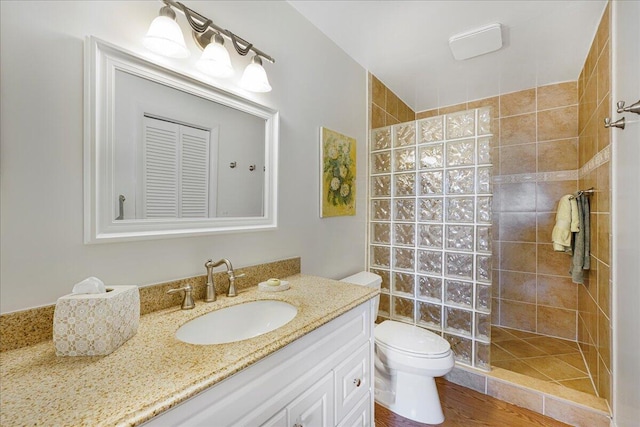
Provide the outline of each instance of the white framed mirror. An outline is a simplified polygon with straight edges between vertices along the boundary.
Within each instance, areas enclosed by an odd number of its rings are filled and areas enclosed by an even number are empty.
[[[97,243],[270,229],[277,227],[277,172],[279,115],[277,111],[214,87],[194,78],[152,62],[94,37],[88,37],[85,48],[84,226],[85,243]]]

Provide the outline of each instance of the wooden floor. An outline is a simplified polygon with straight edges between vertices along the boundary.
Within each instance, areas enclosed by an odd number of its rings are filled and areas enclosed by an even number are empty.
[[[535,426],[558,427],[568,425],[523,408],[510,404],[439,378],[437,378],[437,385],[446,421],[438,426],[487,426],[510,427],[531,427]],[[377,404],[375,404],[375,427],[421,427],[430,425],[415,422],[402,417]]]

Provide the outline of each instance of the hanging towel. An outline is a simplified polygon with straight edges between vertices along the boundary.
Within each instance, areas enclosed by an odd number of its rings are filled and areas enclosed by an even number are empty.
[[[589,270],[590,266],[590,214],[589,201],[587,195],[580,195],[576,197],[578,209],[579,225],[579,231],[574,233],[573,246],[573,254],[571,266],[569,272],[574,283],[580,284],[584,284],[584,270]]]
[[[571,248],[572,232],[578,232],[579,228],[579,218],[577,200],[571,195],[565,195],[559,200],[556,216],[556,223],[552,231],[552,239],[554,251],[571,253]]]

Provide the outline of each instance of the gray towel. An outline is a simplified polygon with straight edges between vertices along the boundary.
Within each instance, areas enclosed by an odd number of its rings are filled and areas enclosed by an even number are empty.
[[[579,231],[573,234],[573,253],[571,266],[569,272],[571,274],[573,283],[584,284],[584,270],[590,270],[590,215],[589,200],[587,196],[582,194],[577,197],[577,201],[579,217]]]

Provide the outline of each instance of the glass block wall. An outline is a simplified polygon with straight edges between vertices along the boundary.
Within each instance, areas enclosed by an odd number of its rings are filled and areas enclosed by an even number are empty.
[[[440,334],[451,343],[457,361],[481,369],[490,370],[491,251],[492,185],[490,108],[480,108],[376,129],[372,130],[370,142],[370,195],[369,270],[383,277],[383,285],[379,316],[418,325]]]

